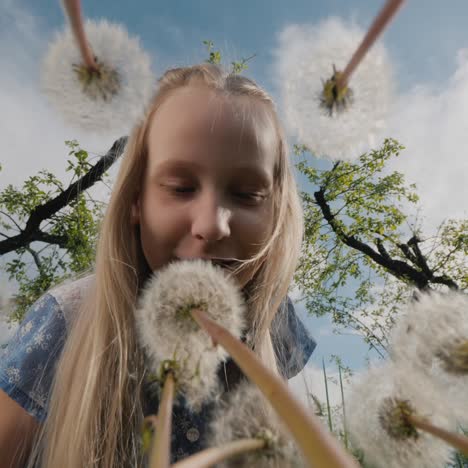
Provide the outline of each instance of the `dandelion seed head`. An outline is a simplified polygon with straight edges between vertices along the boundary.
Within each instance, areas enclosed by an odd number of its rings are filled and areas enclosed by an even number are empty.
[[[324,82],[329,79],[332,65],[341,73],[364,36],[364,31],[356,26],[347,24],[336,18],[330,18],[316,25],[298,25],[288,26],[280,35],[278,48],[276,52],[275,75],[280,92],[282,109],[288,133],[307,146],[316,157],[328,157],[333,160],[350,160],[355,159],[370,148],[375,146],[383,130],[392,99],[392,71],[386,51],[381,43],[375,44],[368,53],[350,78],[349,86],[353,93],[341,112],[331,112],[319,104],[323,101]]]
[[[400,319],[392,331],[390,338],[390,352],[395,359],[409,360],[422,363],[425,367],[433,361],[436,356],[442,353],[447,353],[449,349],[456,349],[468,340],[468,297],[465,293],[455,292],[444,293],[431,292],[420,294],[417,300],[411,302],[408,306],[406,312]]]
[[[200,408],[202,403],[215,395],[218,390],[217,368],[227,358],[227,354],[221,346],[213,347],[211,339],[196,323],[190,314],[192,308],[201,307],[209,317],[222,325],[234,335],[239,338],[244,327],[245,306],[236,282],[224,272],[222,268],[201,260],[175,262],[156,272],[144,290],[137,310],[135,314],[137,331],[140,343],[145,352],[150,370],[157,375],[161,375],[161,365],[165,362],[176,361],[175,379],[189,406],[196,410]]]
[[[258,388],[249,382],[243,381],[236,386],[232,391],[228,393],[227,397],[219,402],[213,414],[207,438],[207,446],[220,446],[232,441],[247,438],[260,438],[266,442],[265,448],[236,457],[219,464],[219,468],[241,467],[272,468],[290,468],[298,466],[304,466],[297,447]]]
[[[334,68],[331,78],[324,82],[322,91],[320,97],[320,106],[331,118],[336,113],[340,113],[345,111],[352,105],[353,99],[353,91],[347,84],[339,86],[339,81],[343,74],[342,72],[338,71]]]
[[[90,70],[83,64],[79,65],[75,65],[72,67],[76,74],[78,79],[81,83],[83,92],[93,99],[98,100],[108,101],[119,92],[121,86],[120,81],[120,77],[117,71],[104,63],[97,61],[98,70]]]
[[[439,350],[437,356],[442,362],[442,368],[448,373],[457,376],[464,376],[468,375],[468,339],[464,340],[459,339],[449,344],[444,348]]]
[[[98,72],[89,72],[83,64],[79,49],[69,26],[57,34],[50,44],[43,62],[41,78],[43,90],[55,108],[60,111],[66,121],[71,124],[95,133],[118,132],[129,132],[142,118],[156,86],[156,80],[152,72],[149,56],[141,47],[137,38],[130,37],[122,25],[110,23],[105,20],[98,21],[86,20],[84,25],[86,34],[98,64]]]
[[[396,324],[390,336],[390,352],[394,360],[400,362],[409,362],[421,372],[425,372],[444,392],[447,398],[447,403],[452,405],[461,424],[468,424],[468,418],[466,411],[466,388],[468,384],[468,296],[464,293],[452,291],[448,293],[433,292],[420,294],[417,300],[410,303],[405,314]]]
[[[427,376],[402,363],[397,364],[389,362],[386,366],[371,369],[353,383],[346,404],[348,433],[353,446],[363,452],[365,464],[378,468],[399,468],[403,467],[422,468],[432,468],[436,466],[444,466],[450,461],[451,449],[445,443],[424,432],[409,427],[405,421],[405,412],[414,411],[415,414],[428,419],[437,426],[451,430],[456,430],[456,423],[452,412],[438,390]]]
[[[378,416],[380,424],[390,437],[397,439],[404,440],[410,438],[418,439],[419,435],[416,429],[407,421],[407,416],[414,413],[415,411],[409,401],[405,400],[398,400],[394,398],[387,398],[382,401]]]

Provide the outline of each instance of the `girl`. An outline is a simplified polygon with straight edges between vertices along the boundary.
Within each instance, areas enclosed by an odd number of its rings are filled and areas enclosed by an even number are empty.
[[[286,143],[272,99],[252,81],[237,74],[227,74],[214,64],[169,70],[159,81],[159,87],[144,119],[135,129],[128,143],[103,224],[97,251],[95,275],[44,296],[34,307],[7,350],[0,371],[0,450],[14,447],[27,452],[36,433],[40,433],[30,465],[35,461],[47,468],[133,467],[139,464],[141,455],[139,436],[143,416],[156,411],[157,403],[146,380],[143,359],[136,338],[133,314],[140,290],[151,273],[171,262],[182,259],[203,258],[221,265],[233,274],[243,291],[249,310],[245,340],[270,368],[289,378],[301,370],[315,345],[296,318],[291,304],[285,301],[301,248],[302,222],[300,202],[287,156]],[[177,459],[200,449],[209,406],[192,415],[182,404],[174,410],[173,457]],[[227,391],[240,379],[232,360],[219,371]],[[24,424],[22,443],[8,434]],[[29,376],[23,376],[25,369],[34,374],[34,386],[27,383]],[[38,350],[38,337],[49,345]],[[28,350],[38,357],[31,363]],[[63,336],[68,335],[62,350]],[[1,468],[9,465],[0,460]]]

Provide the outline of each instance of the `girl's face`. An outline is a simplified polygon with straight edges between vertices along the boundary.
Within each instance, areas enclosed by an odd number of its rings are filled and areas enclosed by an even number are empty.
[[[209,258],[229,269],[239,265],[236,261],[248,259],[257,253],[268,238],[272,229],[272,201],[273,179],[277,139],[273,129],[266,131],[264,135],[256,135],[251,125],[227,99],[204,87],[190,86],[178,90],[164,101],[152,118],[148,136],[148,159],[140,193],[134,208],[134,221],[139,224],[142,249],[149,266],[154,271],[177,259]],[[242,288],[250,279],[252,274],[244,270],[236,278]]]

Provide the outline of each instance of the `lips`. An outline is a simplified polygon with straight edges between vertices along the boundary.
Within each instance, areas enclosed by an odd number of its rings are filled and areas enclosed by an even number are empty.
[[[223,259],[210,259],[213,264],[229,270],[231,271],[235,269],[239,262],[237,260]]]
[[[210,257],[212,258],[194,257],[186,258],[174,257],[174,261],[190,261],[199,260],[208,261],[215,265],[230,271],[234,270],[238,265],[240,261],[234,259],[226,258]]]

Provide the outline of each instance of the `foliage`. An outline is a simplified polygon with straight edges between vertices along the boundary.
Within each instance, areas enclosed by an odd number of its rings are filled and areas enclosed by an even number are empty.
[[[15,281],[18,286],[12,318],[20,321],[28,307],[48,288],[72,274],[84,271],[92,266],[94,255],[94,248],[100,220],[102,216],[102,204],[94,199],[86,192],[82,192],[65,207],[40,224],[41,230],[53,239],[63,239],[63,244],[36,241],[28,242],[16,249],[14,257],[6,261],[4,268],[10,279]],[[38,207],[54,199],[65,190],[63,183],[51,172],[43,170],[36,175],[29,177],[20,188],[9,185],[0,192],[0,219],[1,235],[5,238],[10,238],[23,230],[32,212]],[[65,141],[69,150],[66,170],[72,174],[70,184],[84,176],[91,168],[88,153],[79,147],[77,141]]]
[[[307,179],[311,189],[301,193],[305,215],[305,238],[301,263],[296,275],[296,281],[303,293],[307,309],[316,316],[331,315],[335,324],[356,329],[381,356],[385,354],[387,334],[403,304],[411,295],[415,286],[420,289],[449,287],[464,289],[468,287],[466,264],[468,249],[468,220],[447,220],[433,237],[422,239],[417,223],[412,224],[405,210],[418,202],[415,185],[407,185],[402,174],[398,172],[390,173],[385,169],[390,158],[399,156],[403,148],[395,139],[386,139],[381,148],[364,154],[355,162],[336,162],[330,169],[322,170],[315,168],[307,158],[308,149],[304,146],[296,145],[293,150],[300,159],[296,167]]]
[[[209,63],[221,65],[221,54],[219,50],[212,50],[214,45],[213,41],[208,40],[204,40],[203,43],[206,46],[209,57],[206,61]],[[231,73],[235,74],[239,74],[248,69],[247,62],[256,56],[256,54],[254,54],[249,57],[245,59],[246,58],[241,58],[241,60],[231,62]]]

